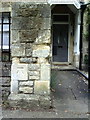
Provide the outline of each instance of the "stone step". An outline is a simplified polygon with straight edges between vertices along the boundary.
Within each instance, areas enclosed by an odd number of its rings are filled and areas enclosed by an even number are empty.
[[[21,108],[35,109],[38,108],[48,108],[48,110],[51,106],[51,100],[50,96],[45,96],[30,94],[10,94],[10,96],[8,98],[10,107]]]

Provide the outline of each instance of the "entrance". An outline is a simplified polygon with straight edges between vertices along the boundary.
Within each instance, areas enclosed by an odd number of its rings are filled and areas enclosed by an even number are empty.
[[[53,62],[68,62],[68,24],[60,24],[56,23],[58,24],[53,24]]]

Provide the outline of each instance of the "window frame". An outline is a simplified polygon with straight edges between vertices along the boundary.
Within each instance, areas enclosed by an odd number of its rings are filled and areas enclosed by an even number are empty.
[[[10,12],[3,12],[1,14],[1,61],[4,62],[10,62],[11,60],[10,56],[11,57],[10,43],[10,30],[11,20],[11,16],[10,18],[11,14]],[[3,43],[4,39],[3,38],[4,31],[3,26],[5,25],[9,25],[9,32],[8,30],[9,34],[9,43],[8,47],[9,47],[7,50],[3,49],[4,44]],[[4,23],[4,14],[7,13],[9,15],[8,18],[9,22],[8,23]],[[6,54],[4,53],[8,53],[8,57],[9,57],[7,61],[3,60],[3,54]]]

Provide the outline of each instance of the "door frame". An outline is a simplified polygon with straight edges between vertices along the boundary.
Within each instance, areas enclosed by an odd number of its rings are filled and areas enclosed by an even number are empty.
[[[51,34],[52,32],[52,38],[51,36],[52,42],[52,48],[51,46],[52,52],[52,59],[51,60],[53,64],[69,64],[69,56],[70,58],[69,54],[70,50],[69,52],[70,40],[70,14],[64,14],[54,13],[53,15],[52,13],[52,17],[54,15],[68,15],[69,20],[67,21],[69,22],[53,22],[53,17],[52,20],[52,24],[51,22],[52,26],[51,24],[52,28],[53,28],[53,24],[64,24],[62,25],[67,24],[68,24],[68,61],[66,62],[55,62],[53,59],[53,29],[50,29],[52,30]]]

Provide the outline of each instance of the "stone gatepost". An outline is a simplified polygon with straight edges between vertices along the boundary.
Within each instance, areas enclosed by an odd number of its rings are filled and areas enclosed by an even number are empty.
[[[35,106],[48,106],[48,108],[51,104],[50,97],[50,54],[51,34],[51,12],[50,5],[46,4],[38,4],[26,2],[25,3],[21,2],[22,3],[17,2],[16,3],[12,3],[12,26],[11,33],[12,37],[11,46],[12,64],[11,71],[11,93],[9,97],[9,99],[10,105],[14,107],[15,106],[19,107],[20,106],[26,107],[28,106],[29,108]],[[23,106],[23,102],[24,100],[24,104]]]

